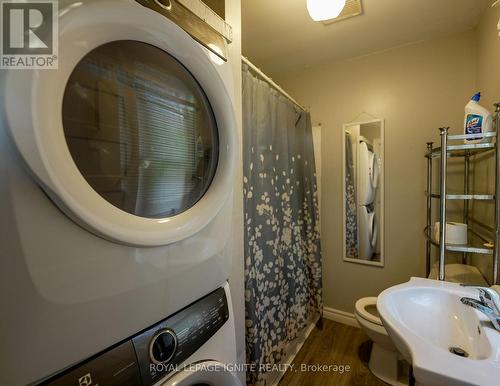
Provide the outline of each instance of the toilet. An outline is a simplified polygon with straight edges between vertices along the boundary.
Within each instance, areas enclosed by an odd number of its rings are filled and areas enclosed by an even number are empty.
[[[355,305],[355,317],[361,327],[373,342],[372,350],[370,355],[369,366],[370,370],[376,377],[389,384],[395,386],[408,385],[409,365],[398,352],[388,335],[379,316],[376,305],[377,301],[377,297],[366,297],[358,300]]]

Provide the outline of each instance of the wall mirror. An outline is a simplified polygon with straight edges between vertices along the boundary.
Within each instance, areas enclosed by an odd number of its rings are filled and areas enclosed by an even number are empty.
[[[384,121],[379,119],[370,121],[355,123],[343,124],[343,141],[342,145],[343,153],[343,241],[344,261],[377,266],[384,266]]]

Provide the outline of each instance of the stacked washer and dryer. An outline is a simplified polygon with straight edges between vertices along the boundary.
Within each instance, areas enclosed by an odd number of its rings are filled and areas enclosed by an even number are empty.
[[[358,190],[359,194],[358,198],[359,212],[359,258],[365,260],[371,260],[376,252],[378,234],[376,212],[376,203],[375,203],[379,177],[379,169],[378,160],[374,150],[373,145],[364,138],[360,137],[358,149]]]
[[[0,127],[0,317],[0,385],[48,384],[61,385],[241,385],[236,376],[224,365],[236,363],[235,329],[228,283],[231,257],[228,245],[231,229],[233,169],[237,162],[237,137],[231,90],[231,66],[218,60],[164,14],[166,1],[94,0],[82,2],[59,1],[59,70],[11,70],[2,72],[2,119]]]

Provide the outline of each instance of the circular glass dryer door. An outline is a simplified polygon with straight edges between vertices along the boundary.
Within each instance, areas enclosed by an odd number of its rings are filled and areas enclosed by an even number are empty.
[[[105,0],[94,2],[81,2],[60,11],[59,24],[59,70],[7,71],[6,109],[9,127],[14,141],[33,174],[54,202],[74,220],[99,236],[128,245],[149,246],[165,245],[191,236],[207,225],[227,202],[232,185],[237,146],[233,108],[231,99],[216,64],[202,47],[174,23],[160,14],[133,2]]]
[[[217,126],[209,101],[196,80],[185,67],[169,54],[152,45],[137,41],[123,40],[105,44],[91,51],[78,64],[72,73],[65,89],[62,112],[64,133],[73,161],[89,185],[104,199],[119,209],[136,216],[157,219],[172,217],[188,210],[200,200],[208,189],[214,177],[218,158],[218,133]]]

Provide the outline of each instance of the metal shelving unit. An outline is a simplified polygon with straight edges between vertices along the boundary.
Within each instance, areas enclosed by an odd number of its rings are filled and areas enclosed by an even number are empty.
[[[496,103],[495,108],[495,116],[494,120],[496,132],[480,134],[462,135],[449,135],[449,127],[440,128],[441,146],[434,148],[432,142],[427,143],[427,224],[424,232],[426,237],[426,260],[427,276],[431,269],[431,261],[432,247],[439,248],[439,269],[438,280],[445,280],[445,258],[446,252],[461,252],[464,264],[469,254],[482,254],[493,257],[493,284],[500,284],[500,153],[498,147],[500,143],[500,103]],[[432,199],[439,199],[439,217],[440,221],[439,240],[446,240],[447,201],[454,200],[464,201],[463,222],[467,224],[470,233],[484,242],[493,241],[493,247],[482,245],[454,245],[442,243],[434,239],[432,233]],[[495,195],[471,193],[469,179],[471,157],[482,153],[495,151],[496,166]],[[447,180],[448,158],[460,157],[464,159],[464,193],[452,194],[447,191]],[[488,201],[495,201],[495,227],[493,228],[470,217],[468,203],[473,200]],[[433,159],[438,159],[440,164],[439,179],[439,194],[432,193],[433,171]],[[478,138],[491,138],[491,142],[475,144],[461,144],[454,142]],[[476,230],[476,226],[482,229],[482,233]],[[489,237],[484,237],[485,232]],[[444,153],[442,149],[447,149]]]

